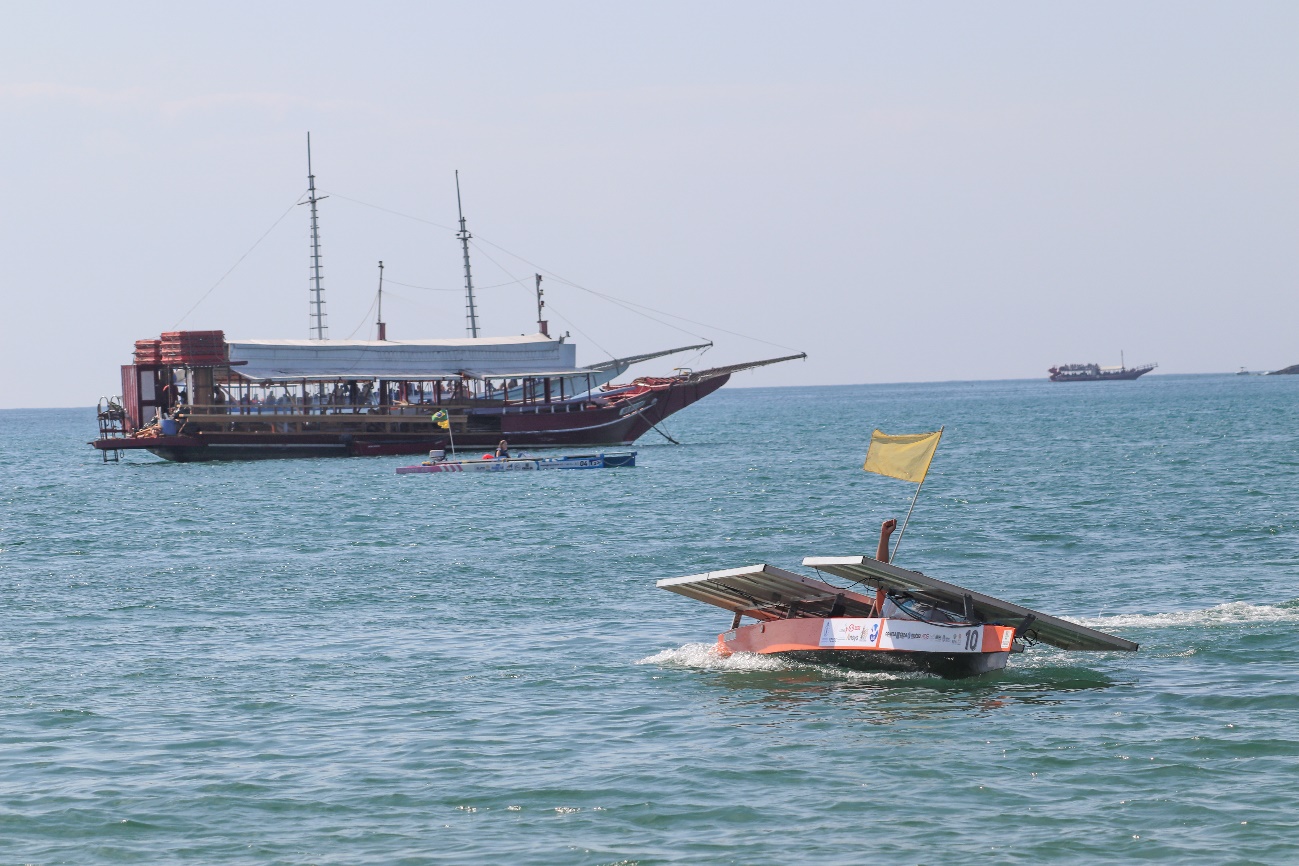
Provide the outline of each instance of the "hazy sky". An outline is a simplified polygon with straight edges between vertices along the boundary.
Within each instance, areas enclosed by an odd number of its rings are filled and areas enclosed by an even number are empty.
[[[179,326],[250,338],[307,337],[308,237],[305,137],[310,130],[318,185],[329,335],[371,337],[378,259],[386,263],[385,315],[392,339],[464,336],[464,311],[453,171],[460,170],[485,334],[535,331],[530,274],[544,267],[554,329],[572,329],[582,363],[712,338],[710,353],[638,367],[645,374],[807,351],[810,359],[736,377],[736,386],[1040,377],[1055,362],[1158,362],[1165,373],[1271,369],[1299,362],[1295,330],[1299,266],[1299,3],[369,3],[6,3],[0,35],[0,278],[2,407],[87,405],[119,390],[118,365],[128,362],[133,342]],[[558,279],[701,323],[646,319]]]

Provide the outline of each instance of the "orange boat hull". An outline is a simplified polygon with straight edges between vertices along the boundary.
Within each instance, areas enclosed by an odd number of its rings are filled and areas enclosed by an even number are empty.
[[[783,655],[797,660],[869,669],[886,668],[925,669],[958,676],[1003,669],[1013,648],[1014,628],[1000,625],[944,626],[909,619],[800,617],[755,623],[719,634],[717,647],[722,656],[742,652]]]

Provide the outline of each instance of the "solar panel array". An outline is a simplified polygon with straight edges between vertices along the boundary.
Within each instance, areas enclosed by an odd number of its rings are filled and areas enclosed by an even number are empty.
[[[828,616],[836,604],[843,607],[838,616],[863,617],[872,616],[873,598],[864,594],[844,590],[821,581],[768,565],[762,564],[745,567],[661,580],[657,582],[657,587],[763,621],[787,618],[792,603],[796,611],[809,615]]]
[[[984,622],[1020,626],[1029,616],[1033,617],[1026,627],[1030,637],[1065,650],[1084,651],[1137,651],[1138,644],[1025,607],[976,592],[864,556],[846,557],[807,557],[802,563],[825,573],[871,587],[879,586],[960,611],[964,609],[967,595],[975,612]]]

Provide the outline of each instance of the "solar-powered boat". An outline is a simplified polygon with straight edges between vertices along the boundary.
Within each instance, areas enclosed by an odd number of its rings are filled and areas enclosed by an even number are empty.
[[[744,652],[782,656],[801,661],[872,670],[893,668],[925,670],[949,677],[973,676],[1005,668],[1011,655],[1040,642],[1071,651],[1136,651],[1139,644],[865,556],[806,557],[802,564],[828,576],[849,581],[847,588],[765,564],[660,580],[657,587],[733,612],[731,628],[718,636],[717,651],[723,655]]]
[[[443,473],[448,472],[529,471],[559,469],[590,469],[634,467],[637,451],[542,457],[527,457],[497,458],[489,454],[479,459],[447,459],[435,455],[441,452],[432,452],[429,460],[417,465],[396,468],[397,474]]]

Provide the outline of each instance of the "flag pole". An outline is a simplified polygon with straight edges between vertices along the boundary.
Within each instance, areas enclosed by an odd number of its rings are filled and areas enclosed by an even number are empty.
[[[894,544],[893,550],[889,557],[889,562],[892,563],[896,560],[896,553],[910,517],[916,503],[920,491],[923,486],[923,479],[918,485],[915,495],[901,527],[898,533],[898,536]]]
[[[918,484],[917,489],[912,502],[900,529],[892,551],[889,556],[889,562],[893,563],[908,522],[924,483],[927,478],[928,467],[926,467],[925,477]],[[938,432],[940,442],[942,433],[946,427],[943,424]]]
[[[444,423],[450,439],[450,450],[452,455],[455,455],[454,440],[454,436],[451,427],[451,419],[448,411],[444,409],[440,409],[436,412],[432,413],[431,418],[436,425],[440,427]]]

